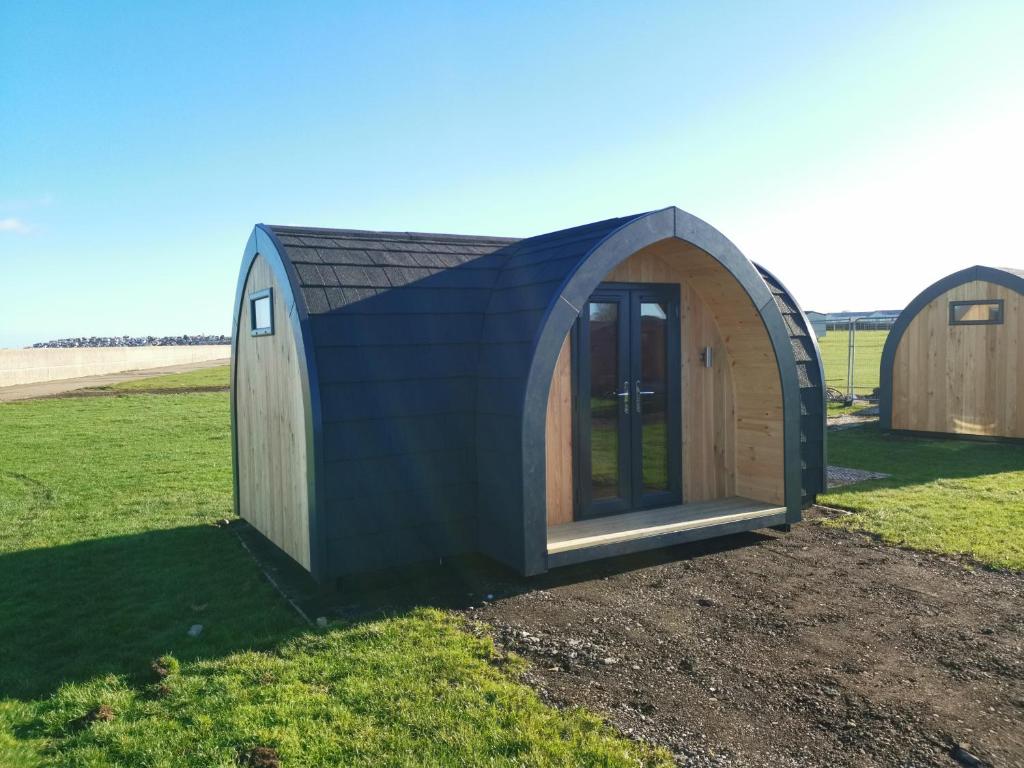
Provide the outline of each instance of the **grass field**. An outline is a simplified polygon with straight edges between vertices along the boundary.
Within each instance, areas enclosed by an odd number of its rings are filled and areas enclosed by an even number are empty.
[[[320,631],[307,629],[268,586],[231,531],[216,522],[232,515],[227,393],[199,393],[40,400],[0,405],[0,632],[0,766],[244,766],[257,747],[274,751],[283,766],[556,765],[636,766],[669,764],[666,756],[618,737],[589,713],[547,707],[517,679],[519,660],[498,658],[490,641],[465,632],[453,615],[426,608]],[[189,386],[218,374],[212,369],[189,374]],[[165,655],[163,680],[153,672],[152,660]],[[193,623],[205,626],[198,639],[186,636]]]
[[[171,389],[177,389],[191,387],[228,387],[230,383],[230,365],[225,365],[195,370],[188,372],[167,374],[122,382],[103,388],[121,391]]]
[[[833,519],[830,524],[868,531],[891,543],[935,552],[965,554],[994,567],[1024,570],[1024,446],[959,440],[916,438],[888,435],[872,426],[829,433],[829,463],[892,474],[892,478],[855,484],[819,497],[820,503],[851,510],[859,514]]]
[[[875,407],[870,403],[858,402],[848,405],[842,402],[830,402],[827,403],[827,416],[832,417],[847,415],[856,415],[863,411]]]
[[[879,369],[882,351],[888,331],[868,330],[856,332],[855,371],[854,375],[855,393],[866,395],[879,385]],[[848,365],[848,333],[844,330],[831,330],[819,342],[827,385],[846,392]]]

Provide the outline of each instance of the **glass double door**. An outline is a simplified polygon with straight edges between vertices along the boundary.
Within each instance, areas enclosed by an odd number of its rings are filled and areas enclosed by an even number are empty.
[[[681,503],[681,483],[679,300],[678,287],[628,284],[604,284],[591,297],[581,316],[579,327],[577,385],[580,486],[578,516],[584,518]]]

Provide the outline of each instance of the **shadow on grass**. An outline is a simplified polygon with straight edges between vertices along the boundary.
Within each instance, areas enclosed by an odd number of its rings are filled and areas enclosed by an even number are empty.
[[[543,575],[526,578],[482,556],[463,556],[446,558],[443,563],[405,567],[343,578],[329,588],[317,587],[306,572],[249,526],[242,522],[237,529],[260,564],[292,599],[312,618],[322,616],[357,622],[405,613],[415,607],[433,607],[452,610],[462,610],[486,600],[500,600],[528,592],[553,588],[607,577],[622,573],[768,543],[776,538],[770,533],[748,532],[555,569]]]
[[[190,526],[0,555],[0,697],[35,698],[47,695],[62,683],[77,682],[112,673],[148,679],[150,660],[163,653],[172,653],[181,660],[218,656],[237,650],[262,647],[279,642],[299,627],[297,616],[278,599],[229,531],[211,526]],[[205,626],[198,639],[186,635],[194,623]]]
[[[937,437],[910,436],[883,432],[876,424],[829,433],[829,464],[890,474],[890,478],[867,481],[834,489],[830,494],[848,496],[874,492],[882,488],[902,488],[942,480],[966,479],[1012,472],[1024,472],[1024,443]]]
[[[0,698],[42,698],[62,684],[86,681],[107,674],[126,675],[134,684],[151,683],[150,661],[167,652],[184,661],[220,657],[238,650],[270,648],[307,629],[293,610],[271,588],[234,535],[238,532],[264,568],[311,617],[326,616],[354,623],[402,614],[419,605],[459,610],[488,599],[497,599],[771,541],[771,536],[748,533],[554,570],[542,576],[526,579],[482,557],[454,557],[441,564],[381,572],[344,580],[336,590],[318,587],[307,573],[242,521],[229,527],[197,526],[168,529],[0,555]],[[188,637],[188,629],[197,623],[204,626],[199,638]]]

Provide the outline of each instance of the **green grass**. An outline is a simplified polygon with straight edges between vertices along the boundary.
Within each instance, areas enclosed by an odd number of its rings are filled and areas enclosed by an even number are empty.
[[[872,403],[858,403],[847,405],[841,402],[827,402],[827,416],[832,417],[843,415],[855,415],[867,409],[874,407]]]
[[[580,765],[631,766],[669,763],[665,756],[618,737],[589,713],[549,708],[516,679],[522,662],[498,658],[489,640],[467,634],[452,615],[427,608],[316,632],[302,625],[265,582],[230,530],[214,524],[231,513],[228,401],[225,393],[41,400],[0,406],[0,629],[0,766],[235,766],[239,752],[258,745],[276,748],[285,766],[350,765]],[[165,653],[182,662],[158,691],[150,662]],[[114,720],[82,726],[80,718],[101,704],[112,708]],[[185,636],[194,622],[206,627],[199,639]]]
[[[166,374],[117,383],[103,388],[121,391],[171,389],[176,389],[196,387],[228,387],[230,383],[230,365],[226,365],[195,370],[190,372]]]
[[[855,393],[868,394],[879,385],[881,354],[888,331],[876,330],[857,331],[855,338],[856,342],[854,382]],[[848,334],[846,330],[830,330],[823,339],[819,340],[827,385],[845,392],[847,387],[848,365]]]
[[[1024,571],[1024,446],[949,439],[927,439],[888,435],[873,427],[862,427],[829,434],[829,463],[887,473],[893,477],[841,488],[818,498],[822,504],[852,510],[858,514],[831,520],[829,524],[873,533],[890,543],[939,553],[964,554],[990,566]]]
[[[617,417],[593,418],[591,434],[591,474],[594,484],[609,489],[616,489],[619,478],[618,455],[618,426]],[[642,433],[642,471],[644,481],[647,487],[655,489],[668,489],[668,467],[666,459],[666,426],[664,422],[650,424],[645,424]]]

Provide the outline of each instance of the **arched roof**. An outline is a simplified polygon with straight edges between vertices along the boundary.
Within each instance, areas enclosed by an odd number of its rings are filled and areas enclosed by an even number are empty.
[[[801,490],[801,373],[817,350],[806,345],[806,320],[780,282],[760,271],[724,236],[708,224],[677,208],[671,207],[523,239],[257,225],[257,247],[275,260],[293,295],[293,326],[307,354],[302,362],[310,383],[310,422],[316,436],[315,497],[328,508],[313,512],[326,537],[336,536],[350,558],[371,558],[376,550],[351,534],[343,515],[363,504],[379,511],[373,526],[399,525],[412,507],[431,520],[404,538],[392,532],[387,541],[392,550],[422,547],[426,537],[459,537],[465,528],[480,532],[478,549],[532,573],[544,569],[545,535],[544,464],[544,422],[548,389],[560,346],[585,301],[610,270],[646,245],[673,238],[698,246],[722,265],[744,288],[765,325],[779,366],[786,417],[784,432],[787,507],[798,510]],[[445,488],[443,496],[463,502],[435,503],[423,488]],[[416,484],[415,505],[401,501],[409,483]],[[438,548],[465,546],[465,542],[436,542]],[[805,439],[805,453],[820,444]],[[459,515],[478,514],[475,520],[455,519]]]
[[[785,483],[787,508],[798,511],[801,497],[800,452],[800,393],[793,350],[783,316],[767,284],[752,263],[722,234],[702,220],[674,207],[612,220],[529,239],[511,246],[486,312],[478,389],[481,486],[489,491],[481,494],[482,544],[486,552],[507,562],[525,562],[527,573],[541,572],[545,568],[546,514],[544,483],[534,480],[545,476],[545,404],[560,346],[585,302],[612,269],[644,247],[674,238],[698,247],[719,263],[740,284],[759,313],[772,344],[779,368],[784,404]],[[511,509],[523,510],[521,527]]]
[[[975,281],[988,282],[1008,288],[1024,295],[1024,270],[976,265],[946,276],[926,288],[912,300],[900,314],[892,327],[884,345],[880,365],[879,408],[880,424],[882,429],[891,429],[892,413],[892,374],[895,357],[900,342],[909,325],[922,309],[945,293],[961,285]]]

